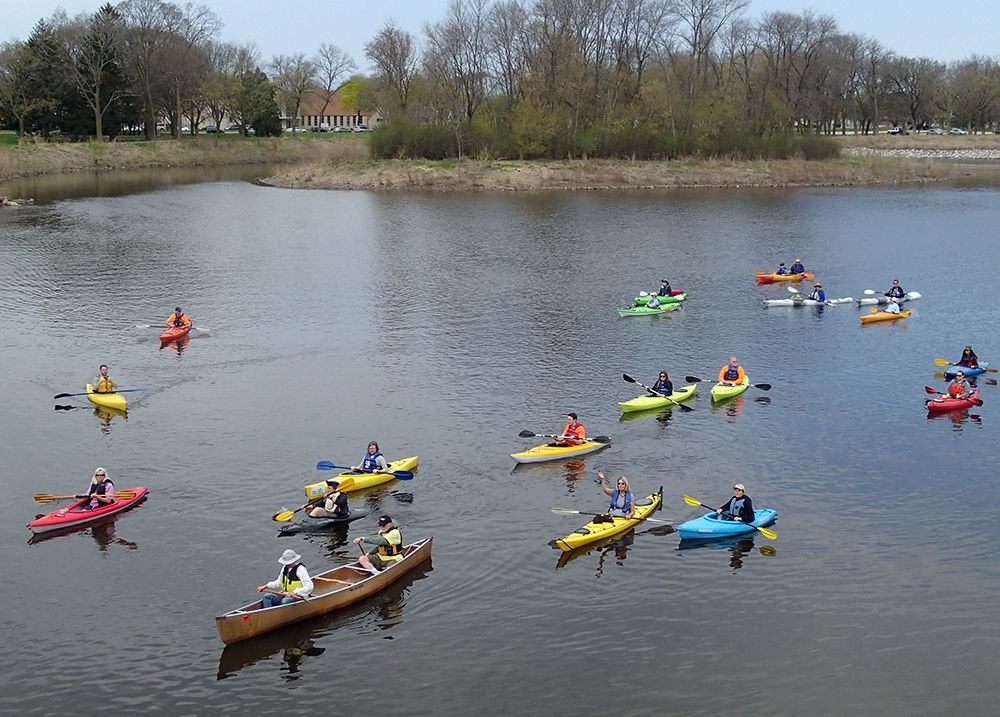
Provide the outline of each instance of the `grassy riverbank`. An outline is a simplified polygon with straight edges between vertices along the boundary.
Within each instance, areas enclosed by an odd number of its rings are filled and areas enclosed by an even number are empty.
[[[152,167],[214,166],[263,163],[287,165],[264,183],[277,187],[379,190],[458,190],[619,189],[702,187],[758,187],[835,186],[954,181],[968,176],[968,169],[938,159],[1000,159],[1000,135],[941,136],[937,135],[837,136],[843,148],[839,159],[816,161],[798,159],[753,161],[691,158],[673,161],[579,160],[560,161],[472,160],[369,160],[367,136],[315,135],[261,139],[239,137],[235,135],[186,137],[179,142],[164,138],[153,141],[123,141],[103,143],[49,143],[32,141],[0,144],[0,180],[39,174]]]

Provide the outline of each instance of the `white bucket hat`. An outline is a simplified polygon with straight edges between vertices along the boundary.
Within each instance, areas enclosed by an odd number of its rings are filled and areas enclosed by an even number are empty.
[[[300,560],[301,556],[291,549],[286,549],[278,560],[279,564],[286,565],[292,564]]]

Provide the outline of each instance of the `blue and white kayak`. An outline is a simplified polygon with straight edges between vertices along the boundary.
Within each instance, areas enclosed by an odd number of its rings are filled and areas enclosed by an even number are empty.
[[[678,526],[677,531],[681,539],[708,539],[733,537],[757,532],[753,527],[767,527],[776,521],[776,511],[772,509],[755,510],[755,519],[752,524],[747,524],[720,516],[713,511],[699,518],[689,521]]]
[[[966,378],[983,374],[990,363],[983,361],[985,362],[979,362],[977,368],[973,368],[962,366],[952,365],[947,368],[944,373],[947,378],[954,378],[959,370],[963,371],[964,375]]]

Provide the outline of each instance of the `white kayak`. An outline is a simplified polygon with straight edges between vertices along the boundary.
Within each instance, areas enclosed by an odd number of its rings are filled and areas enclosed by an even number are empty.
[[[889,301],[888,297],[882,296],[869,296],[857,300],[858,305],[887,305]],[[922,294],[915,292],[908,292],[903,298],[899,300],[899,303],[920,299]]]
[[[850,303],[854,301],[853,297],[848,297],[837,299],[829,299],[823,302],[806,298],[793,298],[764,300],[766,307],[775,306],[808,306],[831,305]]]

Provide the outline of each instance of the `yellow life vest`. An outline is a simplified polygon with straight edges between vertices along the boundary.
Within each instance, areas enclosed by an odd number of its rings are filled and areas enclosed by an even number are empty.
[[[298,569],[301,564],[297,563],[290,566],[285,566],[282,570],[280,578],[280,589],[284,592],[291,592],[298,588],[302,587],[303,583],[298,577]],[[291,569],[292,574],[288,575]]]
[[[401,559],[402,555],[402,537],[400,531],[394,527],[382,536],[390,543],[388,544],[379,544],[377,548],[378,555],[393,561]]]

